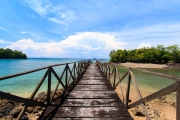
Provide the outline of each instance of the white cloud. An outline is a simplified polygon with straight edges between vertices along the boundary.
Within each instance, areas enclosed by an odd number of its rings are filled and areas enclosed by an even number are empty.
[[[13,42],[7,41],[0,39],[0,43],[3,44],[11,44]]]
[[[51,21],[59,24],[68,25],[66,22],[58,20],[57,18],[47,18]]]
[[[0,29],[6,31],[8,29],[1,27],[0,28]]]
[[[68,24],[71,20],[75,19],[75,16],[73,11],[69,10],[64,6],[62,5],[58,5],[54,6],[51,2],[50,0],[26,0],[26,3],[36,12],[41,16],[46,18],[52,22],[53,22],[63,25],[68,25]]]
[[[21,34],[28,34],[34,36],[38,36],[34,33],[25,31],[19,32]]]
[[[22,34],[27,34],[27,32],[25,31],[23,31],[18,33]]]
[[[39,15],[44,16],[48,13],[48,11],[52,5],[50,1],[46,0],[30,0],[32,1],[27,0],[26,1],[32,9],[38,13]]]
[[[150,43],[151,45],[152,46],[163,45],[167,46],[176,44],[180,44],[180,27],[180,23],[167,22],[169,23],[153,24],[155,25],[143,26],[139,27],[121,31],[120,32],[116,32],[115,36],[128,43],[128,46],[126,46],[126,49],[135,49],[142,43]]]
[[[151,47],[150,43],[141,43],[138,48],[150,48]]]
[[[14,42],[7,46],[5,47],[12,49],[20,50],[27,54],[28,57],[64,57],[66,56],[73,57],[77,56],[81,58],[86,57],[92,58],[93,57],[99,57],[108,58],[109,54],[110,51],[114,49],[122,49],[122,46],[127,44],[126,43],[114,38],[116,37],[109,33],[88,32],[82,32],[84,33],[77,33],[76,35],[72,35],[63,40],[59,42],[50,41],[49,43],[43,42],[39,43],[34,41],[30,39],[24,39]]]

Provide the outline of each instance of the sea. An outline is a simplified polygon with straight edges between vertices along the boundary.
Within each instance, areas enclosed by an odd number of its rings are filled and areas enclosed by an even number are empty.
[[[65,63],[75,62],[83,60],[87,60],[85,59],[59,58],[30,58],[26,59],[0,59],[0,77],[6,76],[31,70],[51,65]],[[27,97],[31,97],[30,96],[36,87],[39,82],[42,78],[47,70],[47,69],[31,73],[29,74],[3,80],[0,80],[0,91],[11,93],[11,94],[27,98]],[[149,89],[147,90],[154,92],[166,87],[174,83],[175,81],[165,78],[145,73],[135,70],[133,70],[136,80],[141,91]],[[179,77],[180,77],[180,70],[176,70],[161,68],[156,69],[146,68],[146,70],[157,72],[174,76]],[[47,88],[47,79],[45,79],[45,80],[38,92],[46,92]],[[64,69],[65,66],[59,66],[61,67],[56,67],[52,68],[58,73],[56,74],[60,75]],[[57,80],[53,75],[52,77],[52,83],[51,88],[54,89],[58,81]],[[119,68],[120,76],[122,76],[127,70],[127,68]],[[125,85],[127,82],[128,77],[125,78],[122,83]],[[100,60],[104,62],[110,61],[107,59]],[[92,59],[92,63],[96,61],[96,59]],[[59,86],[59,89],[63,87]],[[69,66],[72,67],[72,64]],[[64,82],[63,78],[62,81]]]
[[[84,60],[88,60],[86,59],[81,59],[63,58],[30,58],[26,59],[0,59],[0,77],[2,77],[15,74],[24,72],[51,65],[66,63],[76,62]],[[0,91],[6,92],[15,95],[27,98],[27,97],[31,97],[30,96],[36,87],[39,82],[42,78],[47,70],[47,69],[31,73],[29,74],[16,77],[3,80],[0,80]],[[60,76],[65,67],[63,64],[62,66],[54,67],[53,68],[57,73]],[[45,79],[44,83],[43,83],[38,92],[46,92],[47,88],[47,79]],[[57,80],[53,75],[52,77],[52,84],[51,86],[52,90],[56,86],[58,81]],[[95,59],[90,60],[95,63],[96,59]],[[72,68],[73,64],[69,64],[70,68]],[[103,59],[103,61],[110,61],[107,59]],[[62,79],[63,83],[65,81],[64,78]],[[59,86],[59,89],[63,87],[61,86]]]

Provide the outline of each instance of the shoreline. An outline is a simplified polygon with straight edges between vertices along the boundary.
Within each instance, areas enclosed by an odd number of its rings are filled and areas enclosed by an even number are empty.
[[[127,62],[125,63],[119,63],[122,65],[126,67],[137,68],[166,68],[169,67],[165,64],[159,64],[145,63],[133,63]]]
[[[152,116],[154,117],[158,117],[158,119],[167,119],[175,120],[176,118],[176,112],[175,103],[176,99],[175,95],[177,95],[174,93],[172,93],[150,101],[145,104],[149,106],[148,112],[149,111],[149,109],[152,114],[155,114],[159,116]],[[128,63],[121,63],[119,64],[126,67],[137,68],[153,68],[160,69],[168,67],[164,64],[160,64],[142,63],[132,63],[126,62]],[[159,89],[154,88],[150,86],[147,86],[139,85],[139,88],[143,98],[149,95],[158,91]],[[136,90],[133,84],[131,84],[130,91],[130,95],[129,99],[132,101],[128,103],[131,104],[138,100],[139,100],[138,96],[136,92]],[[139,106],[129,109],[128,110],[130,114],[134,119],[135,120],[146,120],[146,117],[140,116],[136,116],[134,113],[135,110],[137,113],[137,110],[142,109],[140,106]],[[125,99],[126,93],[127,83],[123,83],[123,81],[121,84],[124,96]],[[122,95],[120,87],[120,85],[118,85],[115,91],[116,91],[120,99],[122,100]]]

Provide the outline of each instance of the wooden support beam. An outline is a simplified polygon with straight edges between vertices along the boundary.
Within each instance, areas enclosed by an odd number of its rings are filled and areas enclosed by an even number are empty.
[[[25,111],[27,110],[28,106],[26,103],[23,107],[23,108],[16,119],[19,120],[21,120],[23,115],[24,115]]]
[[[64,89],[65,87],[65,86],[61,80],[64,74],[65,70],[63,72],[60,78],[59,78],[57,74],[52,67],[51,71],[59,82],[62,86]]]
[[[130,87],[131,77],[129,73],[127,86],[126,94],[125,107],[128,108],[129,97],[130,91]]]
[[[48,69],[43,77],[36,87],[32,94],[31,93],[30,99],[33,99],[39,89],[47,76],[49,73],[50,72],[49,69]]]
[[[142,99],[142,96],[139,89],[137,84],[136,81],[135,77],[131,69],[129,69],[129,72],[132,78],[133,83],[134,85],[139,99]],[[141,103],[142,108],[145,114],[147,120],[151,120],[149,115],[145,106],[145,103]]]
[[[119,80],[115,86],[116,87],[120,84],[123,79],[128,75],[128,70]]]
[[[176,120],[180,120],[180,82],[177,82],[176,85],[177,90],[176,103]]]
[[[154,93],[150,95],[135,102],[129,105],[128,108],[131,108],[141,104],[141,103],[150,101],[157,98],[162,96],[173,92],[177,90],[176,89],[177,84],[175,83],[169,86]]]
[[[49,69],[50,71],[48,75],[48,80],[47,93],[47,105],[51,105],[51,74],[52,68],[50,67]]]

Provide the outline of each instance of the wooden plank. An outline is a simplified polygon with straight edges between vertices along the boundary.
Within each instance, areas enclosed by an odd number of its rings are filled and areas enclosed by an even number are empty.
[[[109,91],[105,90],[107,91],[95,91],[97,92],[91,91],[83,91],[85,92],[81,91],[73,91],[69,94],[68,98],[115,98],[119,99],[119,98],[115,92],[116,91]]]
[[[60,107],[57,112],[57,113],[61,113],[62,114],[57,114],[54,116],[55,118],[58,117],[58,118],[65,117],[102,117],[100,118],[105,117],[121,117],[119,116],[126,117],[130,117],[130,115],[125,108],[123,109],[124,108],[114,107],[79,107],[75,106],[77,107]]]
[[[114,90],[110,84],[108,85],[101,85],[103,84],[99,85],[95,84],[96,85],[92,84],[94,85],[83,85],[77,84],[79,85],[75,85],[77,86],[73,89],[77,91],[81,90],[85,91],[83,90],[97,90],[95,91],[108,89],[110,90]]]
[[[81,81],[77,84],[110,84],[109,81],[106,80],[106,81],[92,80],[87,81],[89,80],[82,80],[84,81]]]
[[[88,75],[87,77],[87,75],[83,75],[82,80],[95,80],[93,79],[100,80],[104,80],[104,76],[99,76],[97,77]]]
[[[98,119],[117,120],[132,120],[132,119],[128,111],[112,87],[109,83],[109,82],[100,71],[98,67],[94,64],[91,64],[91,65],[86,71],[84,75],[71,92],[67,97],[64,102],[60,107],[50,106],[48,108],[42,118],[45,119],[52,119],[56,120],[65,119],[79,119],[77,120],[85,119],[100,120]],[[56,104],[59,102],[55,103]]]
[[[88,117],[82,118],[84,117],[81,117],[77,118],[53,118],[53,120],[62,120],[66,119],[77,120],[134,120],[130,117],[110,117],[102,118],[100,117],[101,118],[96,117],[98,118],[94,117],[90,117],[86,118]]]
[[[114,107],[112,106],[119,107],[124,107],[124,104],[118,99],[66,99],[66,100],[63,104],[62,106],[64,107],[67,106],[65,107],[70,106],[85,106],[83,107],[88,106],[88,107],[91,106],[106,106],[111,107],[109,106]]]

